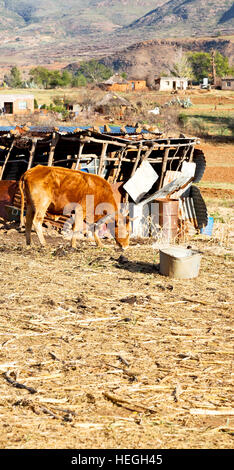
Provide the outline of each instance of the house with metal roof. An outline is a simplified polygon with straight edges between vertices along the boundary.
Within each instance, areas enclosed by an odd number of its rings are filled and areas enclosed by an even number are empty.
[[[160,77],[155,79],[155,84],[156,88],[160,91],[169,91],[169,92],[173,91],[182,90],[186,90],[188,86],[188,80],[187,78],[177,77]]]
[[[234,77],[225,77],[221,79],[221,88],[222,90],[226,90],[233,91],[234,89]]]
[[[14,94],[0,93],[0,110],[1,114],[13,115],[14,114],[22,114],[33,113],[34,111],[34,95],[30,94]]]

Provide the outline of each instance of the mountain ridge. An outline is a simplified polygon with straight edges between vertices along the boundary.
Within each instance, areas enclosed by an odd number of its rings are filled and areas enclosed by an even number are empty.
[[[203,0],[169,0],[162,5],[150,11],[124,28],[130,31],[136,29],[141,31],[145,30],[145,31],[161,27],[164,31],[169,33],[180,30],[185,32],[195,33],[199,31],[199,33],[209,33],[221,31],[223,25],[232,32],[234,28],[234,6],[232,0],[226,0],[224,3],[223,0],[206,0],[206,2]]]
[[[233,13],[234,15],[232,0],[225,0],[224,4],[219,0],[162,0],[85,0],[56,0],[4,0],[0,0],[0,65],[6,66],[10,64],[49,64],[55,62],[65,62],[107,56],[111,53],[120,51],[124,48],[145,40],[164,38],[168,39],[173,38],[214,36],[218,34],[227,35],[234,34]]]
[[[116,72],[122,71],[126,72],[129,77],[134,78],[146,78],[153,74],[154,76],[159,75],[167,70],[169,63],[172,63],[177,53],[182,49],[183,53],[192,52],[211,52],[212,50],[216,50],[229,58],[229,62],[232,67],[234,64],[234,41],[221,38],[211,39],[196,38],[198,39],[179,39],[163,39],[143,41],[132,45],[112,55],[107,56],[102,59],[101,62],[110,67]]]

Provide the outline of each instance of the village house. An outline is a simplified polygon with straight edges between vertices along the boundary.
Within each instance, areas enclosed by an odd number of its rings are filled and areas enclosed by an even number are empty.
[[[34,111],[34,96],[31,94],[25,95],[21,94],[15,95],[17,94],[0,94],[0,112],[6,114],[26,114],[29,112],[33,113]]]
[[[101,88],[107,91],[112,91],[116,92],[117,91],[121,92],[134,91],[144,90],[147,88],[146,81],[144,80],[140,80],[134,79],[130,80],[124,79],[121,75],[117,74],[115,74],[107,80],[106,81],[99,84],[100,88]]]
[[[187,78],[175,77],[160,77],[155,79],[155,85],[159,91],[169,91],[186,90],[188,86],[188,80]]]
[[[234,90],[234,77],[225,77],[221,79],[221,89],[224,90]]]
[[[116,116],[120,119],[122,119],[127,109],[131,109],[132,107],[131,103],[129,101],[122,97],[114,93],[110,92],[105,94],[101,101],[97,102],[95,106],[95,112],[97,112],[101,114],[108,114],[112,112],[114,112]]]

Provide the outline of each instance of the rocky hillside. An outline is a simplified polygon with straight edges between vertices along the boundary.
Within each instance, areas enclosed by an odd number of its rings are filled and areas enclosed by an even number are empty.
[[[17,28],[19,33],[29,30],[36,32],[42,32],[60,34],[74,35],[79,34],[87,34],[93,31],[111,31],[116,28],[128,24],[147,12],[154,7],[165,3],[165,0],[66,0],[65,2],[62,0],[0,0],[0,31],[8,31]]]
[[[142,47],[137,44],[149,39],[201,36],[214,36],[221,33],[234,34],[233,15],[233,0],[173,0],[169,1],[165,0],[84,0],[0,0],[0,67],[8,67],[12,65],[44,65],[56,63],[67,63],[95,57],[99,59],[105,55],[113,61],[116,68],[121,61],[125,67],[145,72],[144,67],[155,62],[155,58],[151,54],[151,47]],[[161,47],[161,42],[156,42],[152,54],[156,53],[158,68],[163,62],[164,55],[173,54],[173,45],[162,46],[161,57],[157,49]],[[130,46],[126,52],[118,52]],[[134,57],[135,52],[139,53],[139,57]]]
[[[191,51],[198,51],[211,52],[213,49],[218,51],[229,58],[230,65],[234,65],[234,41],[226,39],[216,38],[218,39],[188,39],[168,40],[164,39],[156,40],[150,40],[135,44],[119,52],[104,58],[102,62],[111,67],[116,71],[125,71],[130,77],[141,78],[146,78],[150,76],[150,74],[156,75],[167,70],[168,64],[173,63],[176,54],[181,48],[184,53]]]
[[[233,0],[215,0],[170,0],[162,6],[156,8],[131,24],[126,28],[130,31],[137,31],[138,33],[147,32],[157,33],[161,36],[178,36],[211,34],[221,32],[232,32],[234,28],[234,7]]]

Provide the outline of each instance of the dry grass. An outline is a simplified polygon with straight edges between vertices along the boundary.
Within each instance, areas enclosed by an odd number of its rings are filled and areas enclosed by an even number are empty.
[[[39,249],[35,235],[36,248],[27,251],[24,246],[24,236],[14,229],[0,229],[1,252],[0,269],[1,277],[0,326],[0,382],[1,448],[228,448],[232,447],[233,429],[232,388],[231,304],[232,300],[231,277],[232,263],[230,245],[221,246],[215,238],[208,244],[202,237],[189,243],[203,252],[200,276],[192,280],[174,280],[160,276],[157,270],[158,252],[151,245],[132,241],[125,260],[111,242],[106,242],[106,248],[102,250],[81,241],[77,251],[72,251],[61,237],[50,238],[48,250]],[[16,388],[17,383],[26,385],[29,389]],[[32,387],[37,393],[29,392]]]

